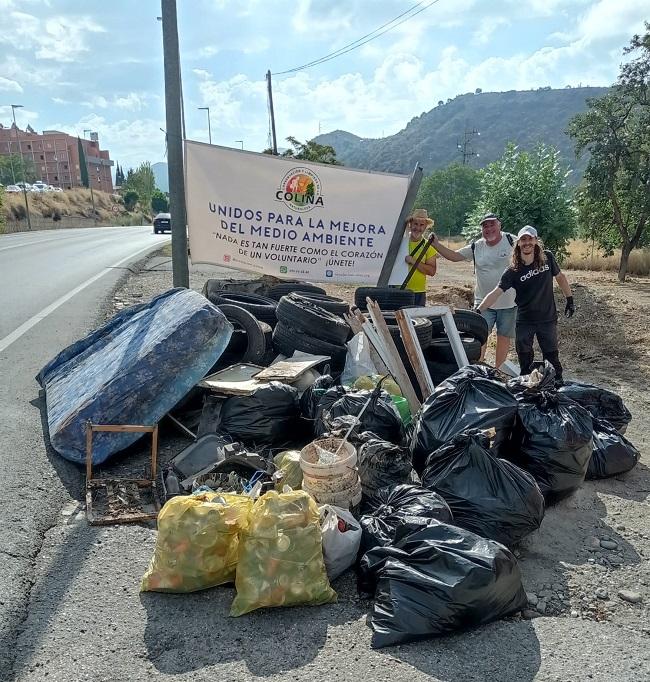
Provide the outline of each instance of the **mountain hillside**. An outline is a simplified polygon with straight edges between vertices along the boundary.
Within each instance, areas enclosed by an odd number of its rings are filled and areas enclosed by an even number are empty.
[[[168,179],[168,168],[166,162],[159,162],[152,164],[152,170],[154,174],[156,187],[164,192],[169,192]]]
[[[481,167],[501,156],[507,142],[513,141],[523,148],[530,148],[540,141],[556,146],[560,151],[564,162],[576,170],[576,179],[582,174],[586,161],[576,162],[572,142],[565,132],[570,119],[577,113],[586,110],[586,99],[603,96],[608,88],[590,87],[555,90],[549,88],[531,91],[492,92],[460,95],[414,118],[397,134],[382,139],[365,139],[341,130],[317,136],[315,142],[333,146],[340,160],[347,166],[363,169],[410,174],[418,161],[426,173],[454,162],[462,162],[462,153],[457,144],[462,145],[465,131],[475,129],[481,134],[471,138],[468,148],[479,154],[467,160],[475,167]]]

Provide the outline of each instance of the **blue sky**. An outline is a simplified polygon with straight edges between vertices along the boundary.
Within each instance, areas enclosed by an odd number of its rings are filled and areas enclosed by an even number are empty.
[[[279,142],[290,135],[303,139],[340,128],[364,137],[379,137],[400,131],[413,117],[436,106],[437,101],[479,88],[489,91],[572,85],[608,85],[616,79],[623,49],[633,33],[643,31],[643,19],[650,19],[649,0],[439,0],[417,16],[357,50],[313,68],[274,78],[274,101]],[[145,160],[164,161],[164,102],[160,3],[153,1],[99,0],[0,0],[0,123],[11,124],[9,103],[24,104],[17,114],[20,128],[29,123],[37,130],[56,128],[77,135],[89,128],[99,133],[100,141],[125,168]],[[259,151],[268,145],[268,123],[265,72],[279,72],[310,62],[363,36],[416,4],[415,0],[237,0],[178,0],[179,26],[187,137],[207,142],[206,113],[196,108],[210,105],[213,143],[220,144]]]

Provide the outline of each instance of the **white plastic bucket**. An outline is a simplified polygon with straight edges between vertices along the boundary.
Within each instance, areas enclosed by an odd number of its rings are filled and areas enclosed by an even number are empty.
[[[357,474],[357,479],[355,483],[352,487],[331,492],[327,492],[323,490],[314,491],[307,485],[303,482],[302,489],[313,497],[320,504],[328,504],[345,508],[351,508],[360,504],[362,496],[362,491],[360,479]]]
[[[318,463],[318,451],[315,445],[329,452],[335,452],[341,444],[341,439],[335,438],[326,438],[315,441],[301,450],[300,459],[300,464],[303,474],[303,487],[307,487],[320,502],[320,494],[330,495],[355,487],[358,479],[358,474],[356,469],[357,455],[355,448],[350,443],[346,442],[337,456],[337,460],[330,464]]]

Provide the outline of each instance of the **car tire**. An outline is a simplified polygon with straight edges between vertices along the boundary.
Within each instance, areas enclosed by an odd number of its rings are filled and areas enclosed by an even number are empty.
[[[459,309],[453,313],[454,320],[459,333],[471,336],[479,341],[481,345],[485,344],[489,334],[489,330],[487,322],[480,313],[470,310]],[[433,326],[433,338],[446,334],[441,316],[429,317]]]
[[[221,304],[234,305],[243,308],[252,314],[258,321],[267,323],[272,327],[277,323],[276,311],[277,303],[272,299],[254,294],[231,292],[222,292],[212,298],[212,302],[219,307]]]
[[[413,325],[420,345],[423,350],[430,346],[432,338],[432,325],[430,319],[419,317],[412,320]],[[391,335],[398,345],[402,343],[401,335],[394,312],[390,311],[383,314]]]
[[[291,356],[295,350],[316,355],[325,355],[331,357],[333,366],[340,367],[344,366],[347,349],[346,345],[327,342],[320,338],[313,337],[301,330],[290,327],[280,320],[273,331],[273,344],[276,351],[286,356]]]
[[[342,299],[322,294],[318,294],[306,292],[298,292],[300,296],[314,303],[321,308],[338,316],[342,317],[350,312],[350,305]]]
[[[239,306],[228,304],[223,304],[218,306],[228,321],[232,323],[235,329],[245,331],[247,343],[246,348],[239,361],[254,364],[260,364],[266,353],[266,346],[265,333],[260,323],[249,311]]]
[[[447,336],[433,338],[426,352],[427,357],[435,361],[446,363],[450,363],[455,362],[455,358],[451,344]],[[461,340],[468,360],[471,365],[479,360],[481,351],[481,344],[479,340],[470,336],[461,335]]]
[[[382,311],[393,311],[405,307],[415,305],[415,294],[413,291],[391,287],[361,287],[356,290],[354,295],[355,305],[361,310],[367,310],[366,298],[368,297],[378,303]]]
[[[452,363],[440,362],[431,360],[427,360],[427,368],[433,382],[434,386],[436,386],[451,376],[459,370],[458,364],[454,362]]]
[[[268,296],[278,302],[282,297],[291,293],[299,293],[326,294],[325,290],[317,286],[304,282],[284,282],[270,287],[268,291]]]
[[[309,335],[316,335],[324,341],[334,344],[344,344],[350,331],[349,326],[339,317],[324,309],[297,293],[293,293],[281,298],[276,309],[278,321],[283,322],[285,326],[304,331]]]

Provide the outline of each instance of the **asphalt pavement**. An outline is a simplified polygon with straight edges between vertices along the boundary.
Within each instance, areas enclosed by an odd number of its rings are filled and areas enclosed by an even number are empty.
[[[49,232],[0,239],[0,273],[9,297],[0,309],[1,447],[0,493],[0,681],[135,682],[154,680],[289,680],[317,682],[351,681],[422,682],[435,679],[447,682],[519,682],[638,681],[647,679],[650,662],[647,627],[568,616],[502,620],[466,633],[380,650],[372,650],[366,619],[370,604],[357,597],[354,574],[350,572],[333,582],[339,603],[318,607],[265,610],[234,619],[228,615],[234,592],[231,585],[186,595],[139,593],[139,583],[153,553],[156,533],[152,525],[92,527],[85,522],[81,491],[84,473],[55,454],[44,441],[41,414],[43,403],[33,377],[53,355],[94,327],[108,292],[131,262],[165,241],[137,228],[123,228],[110,232],[71,230],[59,236]],[[549,511],[538,537],[527,550],[527,565],[542,566],[544,573],[573,580],[587,567],[569,564],[576,559],[567,550],[551,569],[543,564],[554,543],[574,545],[585,531],[585,517],[601,524],[598,509],[588,515],[594,491],[586,485],[582,493]],[[153,259],[131,289],[144,300],[172,283],[164,259]],[[161,458],[167,458],[187,442],[169,444],[162,438]],[[581,525],[575,536],[558,532],[568,524]],[[5,268],[11,268],[16,278],[7,289]],[[90,269],[81,268],[88,258],[98,258]],[[135,460],[146,461],[145,445]],[[643,605],[630,605],[642,616]],[[21,258],[24,270],[13,266]]]
[[[169,241],[169,236],[154,235],[150,226],[54,230],[0,235],[0,289],[5,297],[0,309],[0,435],[0,593],[0,680],[12,680],[16,640],[21,633],[34,580],[35,561],[41,549],[45,533],[56,524],[64,505],[79,494],[81,477],[77,468],[53,454],[44,443],[38,385],[34,378],[40,368],[60,350],[90,331],[107,296],[132,264]]]

